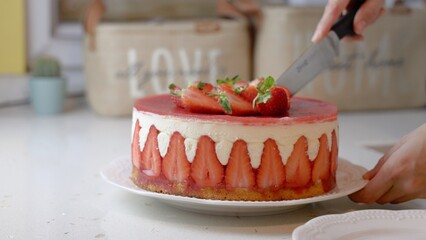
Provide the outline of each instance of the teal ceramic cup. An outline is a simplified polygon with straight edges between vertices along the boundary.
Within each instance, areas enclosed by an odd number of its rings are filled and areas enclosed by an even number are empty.
[[[29,80],[30,101],[35,113],[42,115],[48,115],[57,114],[63,112],[64,110],[66,95],[66,82],[64,79],[55,77],[35,77]]]

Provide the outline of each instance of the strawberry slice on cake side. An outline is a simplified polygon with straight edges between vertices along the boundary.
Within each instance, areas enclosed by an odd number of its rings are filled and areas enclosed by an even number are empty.
[[[215,143],[210,137],[206,136],[201,136],[198,141],[196,152],[196,154],[191,165],[191,172],[190,174],[196,185],[201,188],[206,187],[216,187],[221,184],[224,176],[224,168],[218,159],[216,154],[215,147]]]
[[[294,148],[290,156],[287,161],[286,166],[286,186],[290,188],[301,188],[306,186],[311,183],[311,163],[307,154],[308,146],[307,140],[305,136],[301,136],[294,145]]]
[[[161,173],[161,165],[162,159],[159,151],[157,138],[158,138],[159,131],[154,126],[149,127],[149,131],[145,145],[142,152],[141,151],[139,166],[140,164],[140,171],[144,174],[150,177],[158,177]]]
[[[283,164],[279,149],[276,143],[273,139],[269,139],[264,142],[263,154],[262,152],[260,167],[257,172],[257,184],[260,189],[265,190],[270,190],[275,191],[282,188],[285,182],[286,176],[285,167]]]
[[[191,167],[186,155],[185,151],[184,138],[179,132],[175,132],[171,137],[169,146],[167,152],[164,157],[162,161],[162,171],[164,175],[167,180],[178,188],[180,192],[184,192],[187,190],[189,182],[190,170]]]
[[[254,188],[256,183],[255,174],[251,165],[250,158],[248,151],[246,142],[242,140],[238,140],[234,142],[230,155],[226,168],[225,173],[225,184],[228,189],[245,189],[250,190]]]
[[[328,146],[328,141],[327,137],[324,133],[320,138],[319,141],[320,143],[319,150],[316,157],[313,162],[312,175],[312,181],[315,183],[319,181],[324,182],[326,182],[330,177],[330,166],[331,168],[330,154]]]

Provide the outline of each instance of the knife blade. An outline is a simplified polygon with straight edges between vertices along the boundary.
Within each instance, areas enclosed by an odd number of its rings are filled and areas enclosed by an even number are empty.
[[[312,80],[325,69],[331,66],[335,59],[339,54],[339,45],[340,41],[343,37],[356,35],[353,26],[353,22],[356,13],[365,1],[366,0],[353,0],[350,10],[335,23],[326,37],[318,43],[311,44],[280,76],[277,80],[277,84],[288,88],[292,96],[295,94]]]

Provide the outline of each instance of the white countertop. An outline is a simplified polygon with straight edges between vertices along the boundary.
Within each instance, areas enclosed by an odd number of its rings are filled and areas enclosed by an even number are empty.
[[[213,216],[179,210],[150,198],[143,197],[126,192],[105,182],[99,174],[99,170],[108,163],[118,157],[130,154],[131,118],[109,118],[98,116],[89,109],[83,99],[69,99],[69,111],[61,115],[50,117],[35,116],[28,105],[0,109],[0,239],[152,239],[204,239],[291,239],[291,233],[296,227],[317,216],[332,213],[342,213],[359,209],[377,208],[384,209],[426,209],[426,200],[417,200],[397,205],[375,205],[369,206],[357,205],[345,197],[320,203],[310,204],[298,210],[290,212],[267,216],[237,217]],[[340,113],[340,156],[370,169],[381,155],[379,152],[366,148],[365,145],[390,145],[401,137],[426,121],[426,108],[409,110],[344,113]]]

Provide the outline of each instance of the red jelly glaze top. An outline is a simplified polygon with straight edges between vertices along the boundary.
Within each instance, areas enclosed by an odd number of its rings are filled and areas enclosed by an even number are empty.
[[[279,117],[257,116],[232,116],[224,114],[223,115],[194,113],[176,106],[169,94],[163,94],[142,98],[135,100],[134,106],[138,111],[147,112],[164,116],[172,116],[205,121],[230,122],[251,125],[268,125],[273,124],[288,125],[298,123],[312,123],[333,121],[337,120],[337,106],[331,103],[313,99],[297,97],[291,97],[291,107],[288,113],[288,115]]]

